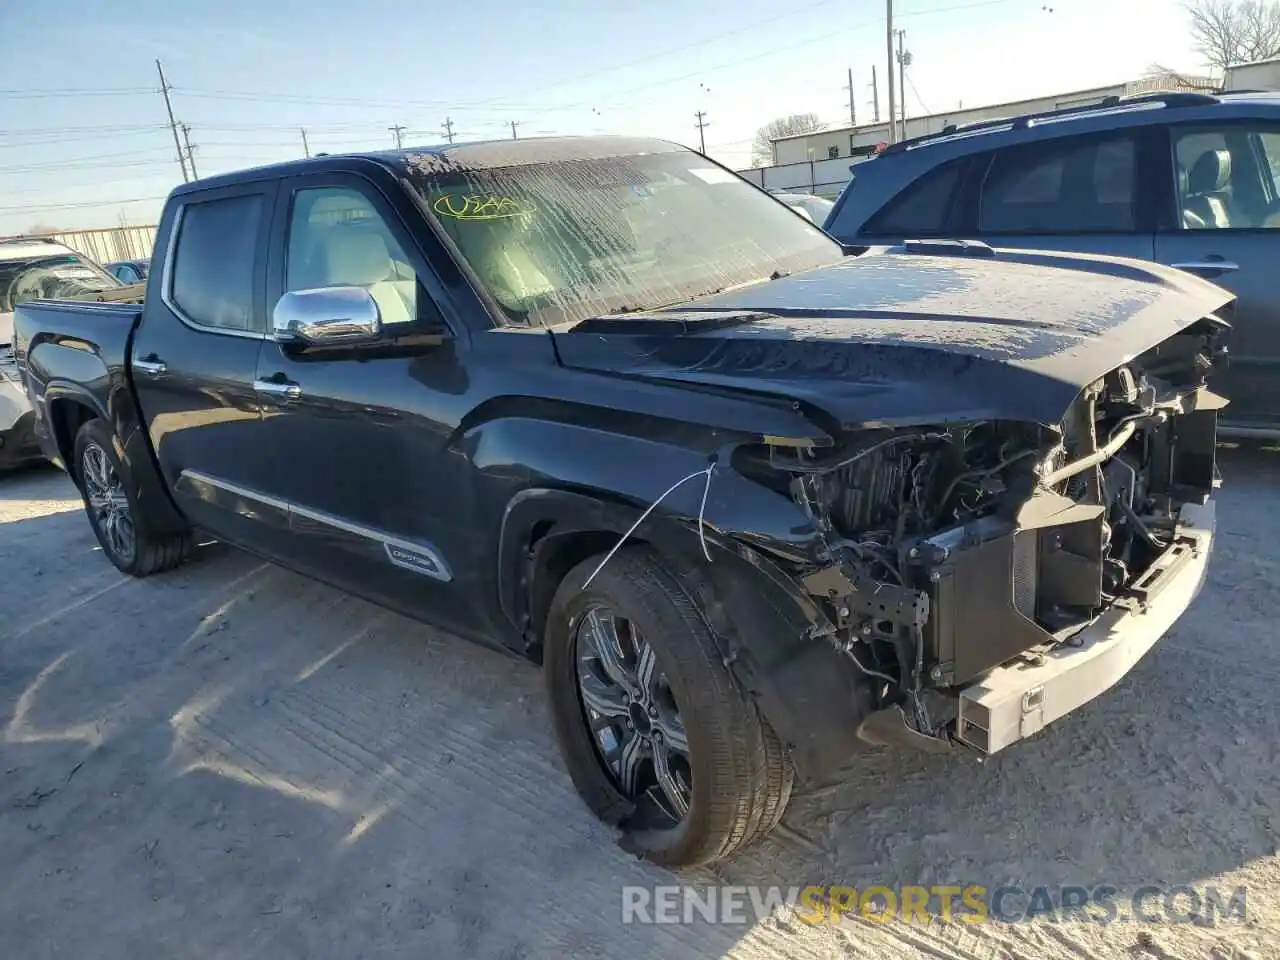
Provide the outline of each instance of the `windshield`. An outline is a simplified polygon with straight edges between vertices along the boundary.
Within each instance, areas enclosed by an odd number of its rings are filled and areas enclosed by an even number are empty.
[[[412,177],[426,204],[513,325],[552,325],[612,313],[645,310],[838,261],[843,252],[831,239],[746,182],[693,153],[682,150],[664,153],[518,165],[473,170],[414,173]]]
[[[120,287],[121,283],[90,260],[69,252],[20,260],[0,261],[0,312],[11,312],[20,303],[34,299],[51,299],[71,297]]]

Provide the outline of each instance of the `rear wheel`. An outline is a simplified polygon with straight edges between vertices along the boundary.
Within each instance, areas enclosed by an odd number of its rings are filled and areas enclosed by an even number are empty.
[[[136,488],[126,466],[117,453],[115,435],[102,419],[95,419],[83,424],[75,439],[73,470],[78,480],[90,524],[105,554],[118,569],[131,575],[141,577],[177,566],[190,550],[192,542],[191,532],[160,534],[152,530],[138,509]]]
[[[726,668],[697,605],[647,547],[620,550],[586,588],[585,584],[602,559],[594,557],[570,572],[559,587],[549,612],[543,662],[558,739],[572,778],[585,801],[605,821],[621,824],[628,848],[669,866],[691,866],[723,858],[770,830],[780,818],[790,795],[794,773],[776,736]]]

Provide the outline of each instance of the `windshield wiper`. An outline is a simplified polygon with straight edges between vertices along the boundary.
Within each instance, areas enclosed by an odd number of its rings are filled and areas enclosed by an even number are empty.
[[[733,285],[725,285],[698,293],[694,295],[655,305],[639,306],[626,305],[611,311],[609,315],[623,315],[639,312],[658,311],[682,304],[763,283],[786,278],[791,275],[791,271],[775,270],[767,277],[754,279]]]

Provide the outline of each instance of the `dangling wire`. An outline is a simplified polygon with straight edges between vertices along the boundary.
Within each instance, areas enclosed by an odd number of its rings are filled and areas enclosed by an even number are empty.
[[[698,532],[704,556],[711,563],[709,551],[706,543],[704,529],[704,518],[711,480],[716,465],[714,461],[704,469],[695,472],[679,480],[671,486],[644,511],[605,556],[584,584],[584,590],[588,587],[608,562],[654,510],[671,494],[686,483],[700,476],[705,476],[706,480],[698,517]]]

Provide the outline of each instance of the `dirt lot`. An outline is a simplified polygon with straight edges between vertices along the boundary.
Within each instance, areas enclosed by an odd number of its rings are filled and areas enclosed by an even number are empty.
[[[1176,630],[1111,694],[994,761],[867,753],[838,782],[805,789],[776,837],[693,882],[782,884],[1110,884],[1126,892],[1146,883],[1247,886],[1249,919],[1215,924],[1033,923],[919,927],[851,919],[841,928],[805,926],[783,912],[763,924],[621,927],[621,887],[676,883],[671,874],[625,855],[578,802],[556,754],[534,669],[440,634],[216,544],[175,573],[139,582],[121,576],[101,556],[65,477],[44,469],[0,481],[0,958],[682,957],[1233,958],[1280,956],[1280,643],[1280,453],[1254,448],[1225,454],[1219,537],[1206,591]]]

